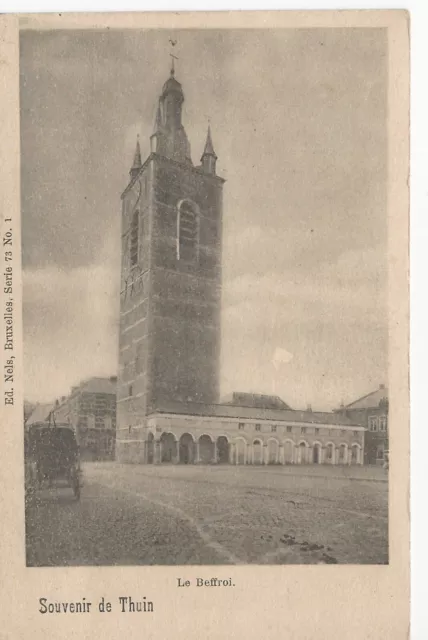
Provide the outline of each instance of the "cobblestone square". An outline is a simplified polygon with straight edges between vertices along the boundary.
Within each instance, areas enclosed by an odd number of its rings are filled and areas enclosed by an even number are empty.
[[[75,501],[69,490],[60,488],[39,492],[27,500],[27,565],[34,566],[94,565],[277,564],[384,564],[388,562],[388,493],[387,472],[382,468],[310,466],[269,467],[172,465],[168,466],[128,465],[113,463],[87,463],[84,467],[84,485],[80,502]]]

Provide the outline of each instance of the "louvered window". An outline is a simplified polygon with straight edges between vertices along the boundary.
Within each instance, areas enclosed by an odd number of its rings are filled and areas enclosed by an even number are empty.
[[[177,214],[177,260],[181,260],[189,262],[193,262],[197,256],[198,232],[198,219],[195,206],[190,201],[184,201],[180,203]]]
[[[139,235],[139,212],[138,210],[133,213],[130,234],[130,263],[132,267],[138,264]]]

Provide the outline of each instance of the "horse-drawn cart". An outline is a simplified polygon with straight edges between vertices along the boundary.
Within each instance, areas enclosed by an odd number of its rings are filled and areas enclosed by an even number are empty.
[[[76,499],[80,499],[81,479],[79,448],[73,429],[69,426],[46,426],[34,425],[28,429],[25,440],[26,478],[27,489],[33,490],[56,486],[67,486],[72,489]]]

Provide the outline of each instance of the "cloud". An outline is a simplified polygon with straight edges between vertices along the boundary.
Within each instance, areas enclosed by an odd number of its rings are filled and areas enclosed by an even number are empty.
[[[94,265],[89,267],[66,270],[50,267],[24,272],[23,281],[24,304],[23,309],[24,329],[25,397],[30,400],[47,401],[68,393],[71,387],[84,378],[97,375],[105,376],[114,375],[117,369],[118,303],[119,287],[117,270],[103,265]]]
[[[224,303],[227,314],[231,317],[241,316],[248,317],[250,309],[254,310],[252,321],[256,323],[264,321],[271,325],[285,317],[288,321],[297,321],[303,324],[314,319],[321,322],[361,324],[366,327],[372,325],[386,327],[386,297],[387,293],[385,248],[381,246],[361,252],[347,251],[339,255],[334,263],[322,263],[311,268],[305,263],[306,269],[294,268],[287,268],[279,275],[276,271],[259,274],[250,272],[226,282],[224,289]]]
[[[227,179],[224,190],[223,305],[223,386],[282,392],[292,405],[337,403],[338,396],[362,395],[386,368],[386,254],[387,234],[386,211],[386,98],[387,76],[385,31],[357,29],[275,31],[261,30],[183,31],[177,34],[181,47],[177,74],[185,93],[183,120],[197,161],[205,139],[207,114],[211,117],[219,174]],[[21,33],[20,60],[21,82],[22,200],[26,392],[36,399],[50,400],[86,375],[109,374],[116,369],[121,193],[126,185],[137,133],[141,133],[142,151],[147,150],[158,96],[168,73],[163,35],[157,31]],[[271,355],[284,347],[293,357],[276,377]]]
[[[365,393],[386,379],[388,330],[386,252],[382,244],[362,251],[342,251],[332,263],[324,262],[311,268],[289,268],[280,275],[276,271],[260,274],[250,272],[225,282],[223,301],[223,346],[222,357],[224,394],[239,389],[278,394],[293,407],[305,406],[308,402],[319,408],[328,409],[337,406],[341,399],[350,400]],[[280,361],[287,363],[286,367],[280,366]]]
[[[279,369],[281,364],[286,364],[290,362],[293,358],[293,354],[289,353],[286,349],[277,347],[273,355],[272,361],[274,365],[277,370]]]

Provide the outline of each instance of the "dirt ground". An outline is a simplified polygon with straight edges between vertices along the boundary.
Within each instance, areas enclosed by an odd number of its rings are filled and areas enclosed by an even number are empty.
[[[137,564],[333,564],[342,563],[365,564],[384,564],[388,562],[388,491],[387,472],[381,468],[312,466],[287,467],[217,466],[134,466],[108,462],[84,464],[84,485],[80,502],[76,502],[66,489],[40,491],[27,505],[27,564],[32,566]]]

